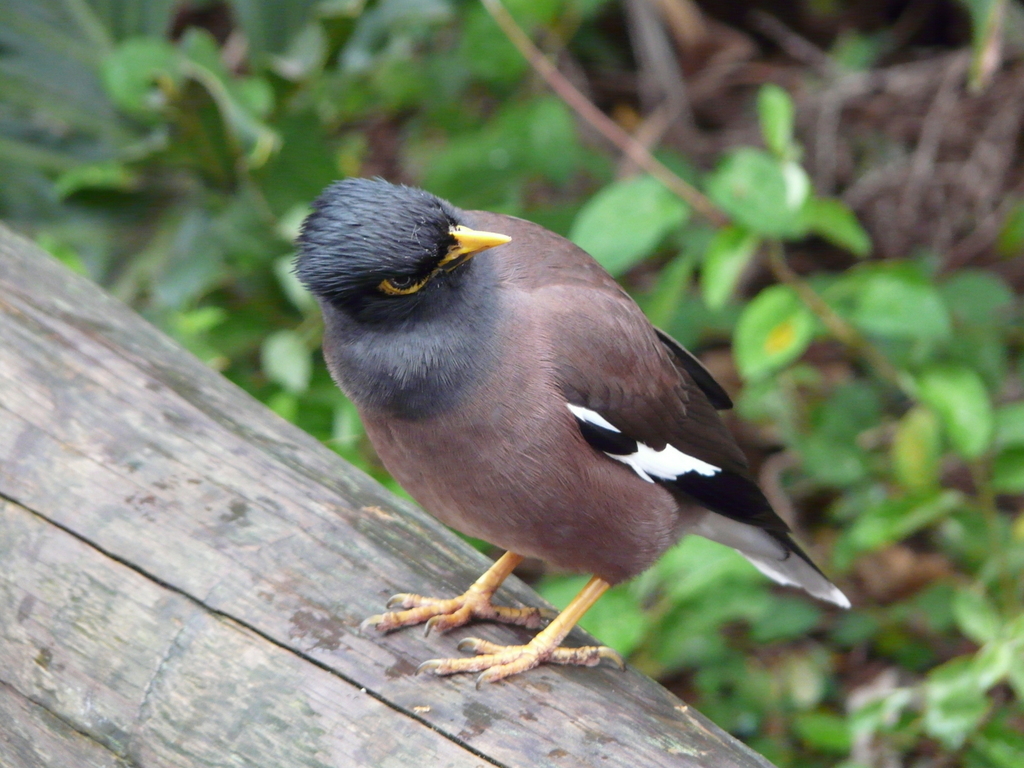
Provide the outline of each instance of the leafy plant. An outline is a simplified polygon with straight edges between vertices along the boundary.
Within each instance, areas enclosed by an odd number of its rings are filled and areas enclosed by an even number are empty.
[[[469,0],[346,2],[251,0],[203,4],[201,16],[172,1],[6,0],[0,8],[0,214],[70,266],[87,273],[262,401],[392,487],[365,439],[354,408],[330,381],[318,356],[321,326],[317,308],[289,271],[294,237],[312,198],[335,177],[381,174],[420,184],[460,205],[523,215],[572,238],[621,279],[655,323],[708,357],[727,381],[738,375],[737,415],[762,477],[815,556],[854,598],[855,610],[843,614],[772,585],[730,549],[688,537],[634,582],[613,588],[582,623],[781,766],[821,766],[887,755],[945,755],[946,764],[1001,768],[1023,764],[1024,600],[1024,424],[1021,299],[995,273],[978,269],[938,270],[936,254],[915,251],[900,259],[874,260],[870,237],[844,202],[814,190],[795,133],[797,109],[785,89],[768,84],[750,102],[761,128],[761,145],[734,146],[705,171],[670,149],[657,153],[726,223],[712,222],[649,174],[616,175],[612,156],[586,138],[571,107],[538,86],[529,66],[482,6]],[[615,4],[592,0],[507,3],[517,21],[548,44],[562,39],[587,70],[632,67]],[[886,48],[874,30],[854,32],[838,45],[864,65]],[[1016,205],[998,237],[997,253],[1018,254],[1024,219]],[[576,577],[548,574],[537,585],[555,603],[564,603],[578,586]],[[976,51],[992,50],[991,25],[1006,4],[980,3]],[[874,51],[854,57],[857,39]]]

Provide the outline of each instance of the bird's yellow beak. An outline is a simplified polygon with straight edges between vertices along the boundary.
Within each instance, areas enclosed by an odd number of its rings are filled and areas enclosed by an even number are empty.
[[[512,240],[508,235],[473,230],[460,225],[452,228],[450,233],[456,242],[437,266],[450,270],[464,263],[478,253],[490,248],[505,244]]]

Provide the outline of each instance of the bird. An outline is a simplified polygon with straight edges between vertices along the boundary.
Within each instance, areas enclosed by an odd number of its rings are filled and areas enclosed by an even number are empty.
[[[595,666],[606,660],[622,668],[622,658],[608,646],[562,647],[563,638],[607,589],[644,571],[685,535],[698,535],[736,549],[769,578],[847,609],[851,603],[802,550],[751,475],[747,460],[717,411],[732,407],[731,399],[694,354],[650,323],[636,303],[591,256],[567,239],[527,220],[491,212],[462,210],[427,191],[378,179],[348,178],[329,185],[315,201],[298,235],[295,274],[321,305],[324,324],[322,351],[332,378],[358,409],[367,435],[384,466],[421,506],[448,526],[506,551],[464,594],[449,599],[398,593],[387,602],[387,612],[369,617],[362,626],[385,632],[421,623],[440,633],[476,620],[493,620],[539,630],[527,644],[506,646],[468,637],[457,647],[474,655],[425,661],[416,671],[443,675],[478,672],[477,683],[495,682],[545,663]],[[495,605],[491,599],[502,582],[525,557],[538,558],[557,570],[590,574],[590,580],[562,612]]]

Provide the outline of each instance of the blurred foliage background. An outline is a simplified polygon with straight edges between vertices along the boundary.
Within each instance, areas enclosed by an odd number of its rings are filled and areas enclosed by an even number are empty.
[[[1024,766],[1024,355],[1024,158],[1024,12],[1009,0],[720,0],[487,0],[3,0],[0,14],[0,217],[121,298],[234,382],[387,484],[352,408],[330,381],[318,356],[319,313],[290,273],[293,238],[312,198],[334,178],[375,175],[423,186],[463,207],[497,210],[535,220],[586,246],[630,291],[655,322],[698,353],[737,400],[728,417],[776,507],[856,605],[844,613],[769,583],[732,551],[699,539],[685,540],[646,574],[606,595],[583,625],[780,766]],[[554,603],[566,603],[580,580],[532,565],[523,572]],[[517,23],[555,65],[554,91],[510,40]],[[606,123],[579,116],[591,102]]]

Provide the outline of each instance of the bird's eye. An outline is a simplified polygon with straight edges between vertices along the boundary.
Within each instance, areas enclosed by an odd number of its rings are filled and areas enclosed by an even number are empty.
[[[411,276],[399,276],[392,278],[384,279],[378,285],[378,289],[382,292],[389,295],[408,295],[416,292],[422,288],[427,282],[427,278],[418,279]]]

